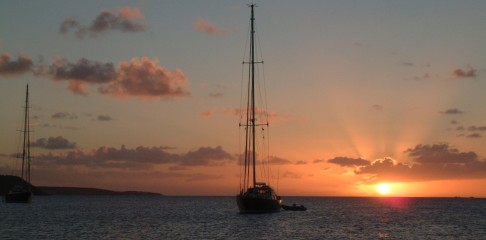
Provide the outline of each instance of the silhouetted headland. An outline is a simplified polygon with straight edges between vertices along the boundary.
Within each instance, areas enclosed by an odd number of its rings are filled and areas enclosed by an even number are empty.
[[[149,192],[135,191],[114,191],[102,189],[93,188],[71,187],[61,187],[39,186],[35,186],[31,185],[33,193],[38,196],[41,195],[142,195],[159,196],[163,196],[163,194]],[[8,175],[0,175],[0,195],[5,195],[13,186],[21,181],[20,177]]]

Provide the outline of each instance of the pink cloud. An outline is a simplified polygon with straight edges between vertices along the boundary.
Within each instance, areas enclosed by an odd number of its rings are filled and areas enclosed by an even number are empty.
[[[214,24],[209,21],[205,19],[201,18],[202,19],[198,19],[194,24],[195,30],[200,32],[204,32],[210,35],[213,35],[222,34],[226,32],[227,31],[223,29]]]
[[[103,86],[99,88],[100,93],[119,97],[136,96],[144,98],[165,97],[177,97],[189,95],[188,86],[188,80],[182,71],[183,70],[177,69],[171,72],[162,66],[159,66],[158,60],[153,60],[153,61],[146,57],[134,58],[129,62],[121,62],[117,73],[117,77],[115,81],[110,82],[107,86]]]

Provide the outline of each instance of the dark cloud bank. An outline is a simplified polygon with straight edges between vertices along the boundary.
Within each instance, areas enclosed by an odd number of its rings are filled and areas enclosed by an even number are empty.
[[[374,177],[372,182],[383,181],[408,182],[425,181],[456,179],[465,179],[486,178],[486,161],[480,160],[475,152],[462,152],[454,148],[450,148],[448,144],[421,145],[421,144],[403,151],[414,161],[410,164],[405,164],[390,158],[379,159],[371,162],[360,158],[355,158],[339,157],[328,160],[328,162],[345,167],[354,167],[356,175],[370,175]]]

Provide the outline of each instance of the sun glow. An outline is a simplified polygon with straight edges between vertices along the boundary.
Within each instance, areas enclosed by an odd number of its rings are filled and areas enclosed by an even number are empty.
[[[377,185],[376,186],[375,190],[381,195],[386,195],[390,194],[390,192],[391,188],[389,184],[383,183]]]

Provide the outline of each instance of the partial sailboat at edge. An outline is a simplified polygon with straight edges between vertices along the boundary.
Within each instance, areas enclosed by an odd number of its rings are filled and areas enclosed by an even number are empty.
[[[26,90],[26,94],[24,115],[23,130],[22,128],[23,136],[22,159],[21,167],[20,182],[13,186],[11,190],[5,195],[5,202],[10,203],[30,203],[32,200],[33,194],[30,183],[30,162],[31,158],[30,153],[30,136],[29,113],[29,95],[28,84]]]

